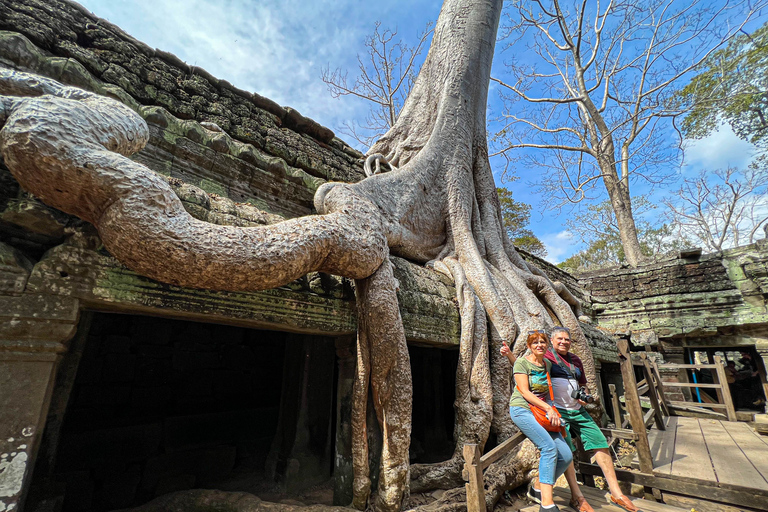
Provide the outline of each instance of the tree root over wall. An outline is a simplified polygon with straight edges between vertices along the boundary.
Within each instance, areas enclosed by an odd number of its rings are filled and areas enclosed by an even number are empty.
[[[318,215],[292,219],[272,225],[246,228],[208,224],[190,217],[168,185],[153,172],[127,157],[145,146],[149,134],[145,122],[124,104],[49,80],[0,68],[0,149],[6,164],[23,188],[50,205],[93,223],[108,251],[134,271],[166,283],[219,290],[254,290],[278,287],[314,270],[355,278],[358,309],[357,371],[353,396],[353,507],[364,509],[372,494],[368,465],[366,406],[370,391],[383,436],[380,479],[374,508],[387,511],[399,510],[410,492],[461,487],[462,446],[467,442],[484,446],[492,431],[500,442],[517,432],[508,414],[510,365],[499,352],[502,340],[509,340],[516,355],[524,353],[527,331],[561,325],[570,328],[574,351],[583,358],[590,387],[597,390],[593,359],[577,320],[580,305],[562,284],[551,282],[541,270],[523,260],[504,233],[496,189],[488,159],[485,124],[488,83],[502,0],[445,0],[426,61],[394,127],[368,151],[384,155],[397,170],[373,175],[356,184],[328,183],[319,188],[314,199]],[[452,458],[439,464],[408,466],[412,389],[408,352],[396,297],[396,283],[388,257],[390,253],[430,266],[454,279],[461,316],[460,356],[456,379],[456,447]],[[489,469],[486,478],[490,506],[505,489],[521,484],[538,462],[528,443]]]

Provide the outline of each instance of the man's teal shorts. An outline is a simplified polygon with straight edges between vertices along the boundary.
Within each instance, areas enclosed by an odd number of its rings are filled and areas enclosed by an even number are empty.
[[[606,439],[599,427],[587,412],[585,408],[583,407],[577,410],[557,409],[561,416],[562,425],[566,427],[566,440],[572,451],[575,451],[575,447],[570,436],[579,437],[586,451],[604,448],[608,448],[608,444]]]

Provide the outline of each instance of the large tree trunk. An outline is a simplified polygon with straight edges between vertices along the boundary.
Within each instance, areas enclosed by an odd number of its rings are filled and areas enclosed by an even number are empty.
[[[108,250],[126,265],[149,277],[180,285],[229,290],[255,290],[282,285],[308,272],[320,270],[356,279],[359,324],[357,376],[353,400],[354,506],[365,508],[371,492],[367,466],[366,409],[369,386],[384,439],[376,509],[399,511],[410,487],[420,490],[461,486],[461,445],[471,442],[483,445],[493,430],[500,442],[517,431],[508,414],[510,366],[499,353],[502,340],[508,340],[518,356],[524,352],[528,329],[548,329],[557,324],[570,328],[575,352],[582,357],[591,389],[597,389],[592,355],[577,321],[578,301],[559,283],[552,283],[542,271],[524,261],[504,234],[496,189],[487,155],[485,115],[489,77],[502,0],[446,0],[435,28],[433,42],[421,72],[397,122],[369,152],[383,154],[400,169],[352,184],[325,183],[317,192],[315,202],[319,214],[258,228],[217,227],[190,218],[165,182],[125,156],[143,147],[148,133],[142,120],[122,104],[38,77],[36,83],[19,73],[0,71],[0,95],[7,118],[0,132],[0,152],[19,183],[47,203],[95,224]],[[442,463],[409,468],[408,463],[412,394],[409,360],[387,251],[445,272],[454,279],[463,322],[456,390],[456,447],[453,458]],[[488,471],[493,480],[490,506],[508,486],[520,485],[537,463],[534,449],[523,448]]]

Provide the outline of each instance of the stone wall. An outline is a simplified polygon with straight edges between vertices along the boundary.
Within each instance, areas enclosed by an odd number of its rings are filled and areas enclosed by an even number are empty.
[[[673,258],[632,268],[609,269],[585,274],[579,277],[579,284],[588,291],[594,314],[599,325],[619,335],[632,335],[634,344],[656,343],[658,337],[665,338],[705,336],[724,334],[727,329],[737,326],[741,328],[768,323],[768,313],[765,300],[768,295],[768,272],[765,267],[768,260],[768,243],[762,241],[752,245],[728,250],[720,254],[712,254],[687,258]]]

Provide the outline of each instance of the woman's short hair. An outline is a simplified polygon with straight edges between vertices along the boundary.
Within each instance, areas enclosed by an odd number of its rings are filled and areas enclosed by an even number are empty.
[[[545,332],[540,332],[536,331],[528,335],[526,343],[529,348],[534,341],[540,341],[542,340],[549,344],[549,338]]]

